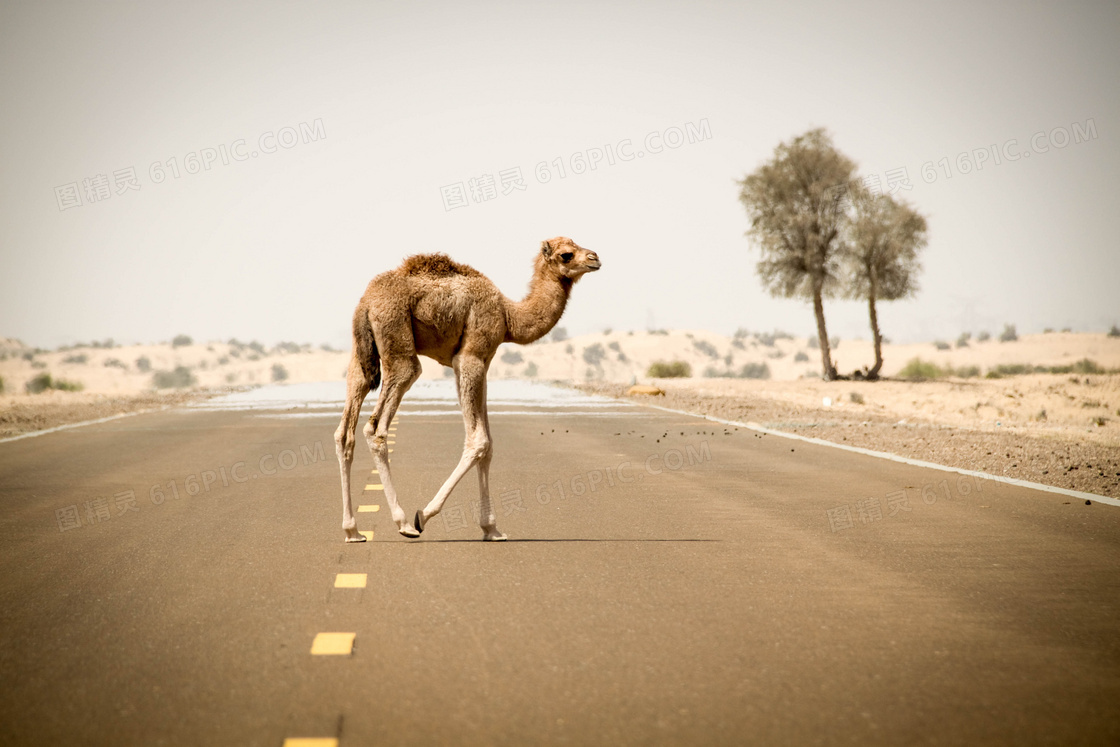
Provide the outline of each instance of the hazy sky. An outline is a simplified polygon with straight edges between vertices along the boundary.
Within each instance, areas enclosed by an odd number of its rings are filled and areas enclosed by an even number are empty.
[[[771,156],[777,143],[823,125],[865,176],[893,187],[930,219],[919,296],[879,307],[884,334],[897,341],[928,339],[1016,323],[1021,334],[1055,326],[1099,331],[1120,320],[1120,248],[1114,221],[1120,213],[1120,3],[478,3],[192,3],[1,3],[0,17],[0,334],[45,347],[111,336],[120,342],[168,340],[172,335],[347,344],[350,315],[368,280],[414,252],[444,251],[488,274],[508,296],[522,297],[540,239],[564,234],[601,254],[605,269],[579,283],[561,325],[571,332],[656,327],[815,331],[809,304],[770,298],[760,286],[735,182]],[[825,302],[831,334],[869,337],[863,304]]]

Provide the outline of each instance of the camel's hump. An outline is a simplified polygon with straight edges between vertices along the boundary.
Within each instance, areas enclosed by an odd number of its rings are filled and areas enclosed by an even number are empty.
[[[474,276],[481,276],[480,272],[467,265],[456,262],[444,253],[431,254],[413,255],[405,259],[400,269],[403,274],[411,276],[447,276],[451,275]]]

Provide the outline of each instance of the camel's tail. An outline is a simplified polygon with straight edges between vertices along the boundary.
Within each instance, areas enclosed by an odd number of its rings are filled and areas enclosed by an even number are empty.
[[[381,378],[380,363],[380,358],[367,309],[359,308],[355,314],[353,322],[354,354],[372,391],[379,387]]]

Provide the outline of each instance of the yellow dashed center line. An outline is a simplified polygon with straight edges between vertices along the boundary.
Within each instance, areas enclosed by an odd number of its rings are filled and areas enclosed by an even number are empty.
[[[359,529],[359,534],[363,536],[368,541],[372,541],[374,534],[372,530],[363,531]]]
[[[303,737],[299,738],[286,738],[283,743],[283,747],[338,747],[338,739],[334,738],[312,738]]]
[[[365,491],[384,491],[384,486],[380,484],[367,484],[365,487]]]
[[[356,633],[334,632],[317,634],[314,640],[310,651],[311,655],[351,655]]]
[[[334,588],[365,588],[367,583],[367,573],[337,573],[335,581]]]
[[[358,513],[375,512],[379,512],[379,504],[365,504],[358,506]]]

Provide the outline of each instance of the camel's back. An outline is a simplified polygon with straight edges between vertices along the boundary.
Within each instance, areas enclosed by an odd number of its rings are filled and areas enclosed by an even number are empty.
[[[481,273],[469,266],[455,261],[444,253],[412,255],[406,258],[398,271],[408,277],[445,277],[457,275],[467,277],[483,277]]]

